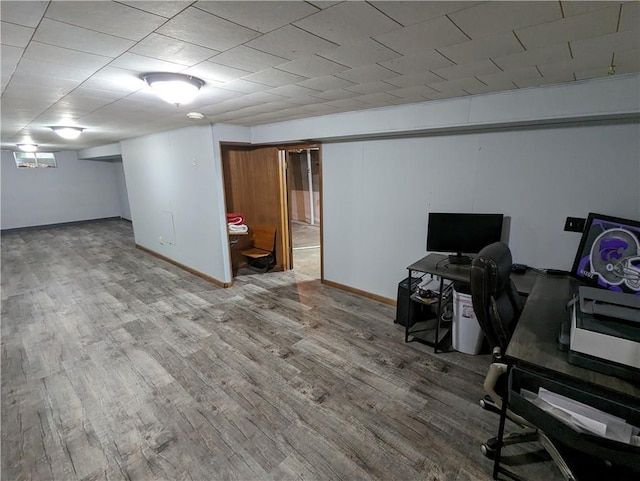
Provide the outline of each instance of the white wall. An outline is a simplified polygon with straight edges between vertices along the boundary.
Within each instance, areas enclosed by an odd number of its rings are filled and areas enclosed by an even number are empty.
[[[581,235],[562,231],[566,216],[586,217],[589,211],[635,219],[640,218],[640,163],[639,150],[640,126],[636,124],[620,124],[533,129],[386,140],[356,141],[323,145],[323,209],[324,273],[326,279],[389,298],[395,299],[398,281],[406,276],[405,267],[426,254],[426,221],[428,211],[475,212],[501,213],[511,217],[510,243],[515,261],[537,267],[569,269]]]
[[[186,128],[122,141],[121,148],[135,238],[136,243],[222,282],[227,282],[231,280],[222,188],[221,172],[218,159],[214,157],[214,146],[211,125]]]
[[[118,189],[118,193],[120,201],[120,207],[121,217],[130,221],[131,221],[131,215],[129,203],[128,198],[128,194],[124,169],[123,163],[121,159],[119,160],[113,161],[116,174],[116,181]]]
[[[12,152],[3,150],[1,160],[1,229],[8,229],[121,216],[121,210],[116,177],[116,168],[113,163],[78,160],[75,152],[65,151],[55,153],[58,168],[17,169]]]

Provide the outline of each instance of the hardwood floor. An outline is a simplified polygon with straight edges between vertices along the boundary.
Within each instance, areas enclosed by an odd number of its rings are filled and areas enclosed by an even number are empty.
[[[405,480],[463,480],[490,479],[491,462],[481,455],[479,445],[495,432],[498,417],[478,407],[482,381],[489,362],[487,356],[470,356],[454,352],[434,355],[428,346],[403,342],[403,328],[393,323],[394,308],[329,287],[299,273],[283,272],[238,277],[233,288],[222,289],[134,248],[131,225],[124,221],[108,221],[2,234],[2,479],[7,480]],[[519,453],[513,460],[533,480],[561,479],[546,455],[523,458]]]

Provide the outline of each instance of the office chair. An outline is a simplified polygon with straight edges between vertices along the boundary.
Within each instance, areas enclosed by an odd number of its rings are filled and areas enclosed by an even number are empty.
[[[510,277],[512,258],[509,247],[505,243],[497,242],[487,246],[473,259],[470,275],[472,303],[476,317],[492,350],[493,360],[484,382],[484,389],[487,394],[480,402],[481,407],[500,414],[503,399],[509,394],[506,377],[507,365],[499,361],[505,350],[514,331],[524,304]],[[551,440],[523,418],[507,409],[507,417],[523,428],[521,432],[511,433],[503,438],[503,446],[524,442],[539,441],[550,455],[567,480],[575,479],[570,469]],[[498,437],[493,437],[481,446],[483,454],[488,457],[495,456],[498,445]]]
[[[249,264],[255,267],[264,268],[265,273],[274,266],[276,261],[275,252],[276,228],[271,226],[255,226],[252,230],[252,244],[250,248],[245,250],[240,251],[240,254],[246,258]]]

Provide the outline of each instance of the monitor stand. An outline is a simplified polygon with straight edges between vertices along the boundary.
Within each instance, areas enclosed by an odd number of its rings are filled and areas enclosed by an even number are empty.
[[[452,254],[448,256],[449,262],[450,264],[457,265],[467,265],[471,264],[471,257],[464,255],[463,256],[461,252],[456,254]]]

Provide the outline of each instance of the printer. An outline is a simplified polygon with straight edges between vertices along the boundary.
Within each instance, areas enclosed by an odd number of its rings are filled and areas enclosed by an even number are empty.
[[[640,382],[640,296],[632,294],[584,286],[579,287],[579,302],[574,302],[572,308],[570,338],[568,358],[569,362],[596,371],[615,376],[635,382]]]

